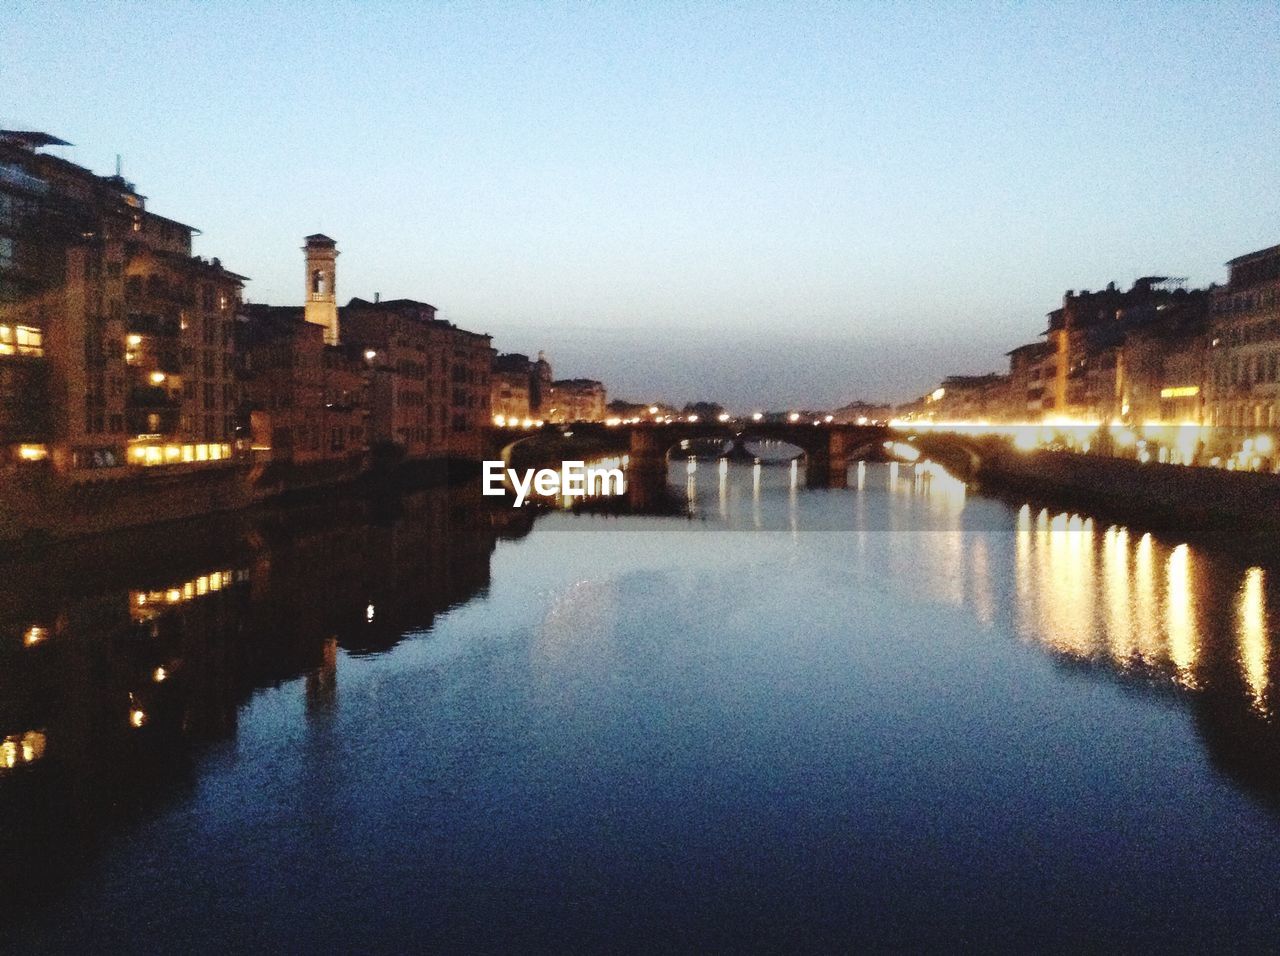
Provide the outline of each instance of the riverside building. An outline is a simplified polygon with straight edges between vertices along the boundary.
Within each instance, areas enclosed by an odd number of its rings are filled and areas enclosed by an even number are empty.
[[[1280,245],[1241,255],[1227,263],[1229,274],[1227,285],[1213,290],[1206,399],[1207,422],[1212,425],[1219,443],[1237,444],[1251,439],[1261,431],[1273,431],[1278,425],[1280,398]]]
[[[44,465],[74,480],[107,477],[154,466],[203,466],[232,458],[238,397],[234,363],[233,326],[244,279],[213,260],[192,256],[193,227],[150,211],[144,196],[119,174],[103,177],[47,151],[69,143],[42,132],[0,130],[0,463],[7,466]]]

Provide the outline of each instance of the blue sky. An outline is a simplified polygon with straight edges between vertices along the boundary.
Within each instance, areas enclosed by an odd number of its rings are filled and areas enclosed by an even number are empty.
[[[64,156],[108,173],[117,153],[154,210],[202,228],[197,249],[250,276],[250,300],[293,303],[302,297],[301,237],[320,230],[339,239],[339,296],[413,296],[435,303],[451,321],[494,334],[499,349],[548,352],[558,374],[601,377],[617,397],[716,398],[741,406],[830,405],[860,397],[910,398],[947,373],[999,369],[1005,350],[1035,337],[1063,292],[1156,273],[1220,282],[1225,259],[1280,241],[1280,4],[728,4],[92,3],[8,1],[0,12],[0,124],[46,130],[76,143]]]

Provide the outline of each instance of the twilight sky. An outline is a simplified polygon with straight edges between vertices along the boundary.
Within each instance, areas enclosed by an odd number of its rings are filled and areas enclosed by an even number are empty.
[[[153,210],[200,227],[197,251],[251,277],[248,299],[279,304],[302,301],[301,237],[320,230],[339,240],[338,296],[421,297],[461,326],[492,333],[500,350],[547,351],[557,375],[601,377],[615,398],[719,399],[735,407],[832,406],[858,397],[908,399],[946,375],[1002,369],[1004,350],[1035,338],[1063,292],[1154,273],[1221,282],[1225,259],[1280,241],[1280,4],[726,4],[92,3],[7,0],[0,9],[0,126],[42,129],[78,144],[60,155],[108,174],[117,154]]]

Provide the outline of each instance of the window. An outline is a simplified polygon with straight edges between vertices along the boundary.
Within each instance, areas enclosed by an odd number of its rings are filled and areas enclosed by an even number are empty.
[[[35,357],[43,357],[43,334],[41,329],[22,325],[13,326],[5,325],[0,325],[0,355],[21,355]]]
[[[0,269],[8,269],[13,267],[15,255],[15,244],[12,238],[4,236],[0,236]]]

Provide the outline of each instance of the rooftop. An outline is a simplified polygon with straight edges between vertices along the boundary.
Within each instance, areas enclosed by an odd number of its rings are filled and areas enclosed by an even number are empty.
[[[48,133],[36,131],[0,130],[0,140],[34,150],[49,146],[69,146],[74,145]]]
[[[1226,265],[1230,267],[1280,255],[1280,245],[1273,245],[1273,246],[1245,254],[1228,261]]]

